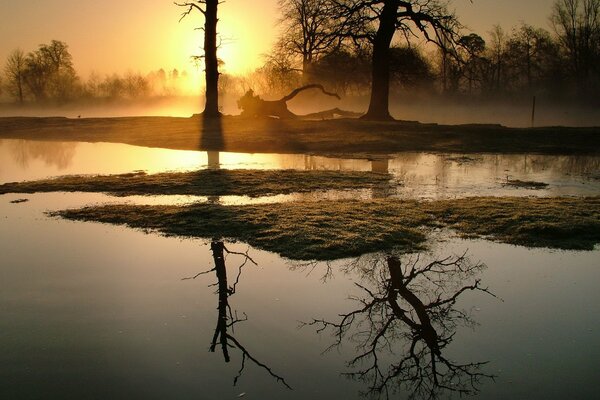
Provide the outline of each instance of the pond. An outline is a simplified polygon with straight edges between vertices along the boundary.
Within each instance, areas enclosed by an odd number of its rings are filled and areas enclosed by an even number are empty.
[[[346,157],[342,158],[295,154],[257,154],[184,151],[150,148],[108,143],[52,142],[5,139],[0,141],[0,183],[39,179],[53,176],[73,174],[115,174],[143,170],[149,173],[168,171],[187,171],[202,168],[249,169],[343,170],[387,172],[394,178],[390,187],[361,195],[367,197],[391,196],[404,198],[437,199],[477,196],[595,196],[600,192],[600,157],[583,155],[467,154],[402,153],[371,159]]]
[[[374,385],[389,390],[390,397],[407,398],[412,392],[425,399],[432,387],[441,397],[459,397],[458,389],[478,390],[481,398],[594,398],[600,389],[597,372],[600,367],[600,267],[600,250],[585,252],[531,249],[479,240],[462,240],[443,230],[430,240],[430,250],[419,255],[372,254],[328,263],[297,262],[239,243],[181,240],[105,224],[70,222],[46,216],[43,212],[120,199],[86,193],[50,193],[25,196],[13,193],[0,198],[0,398],[28,399],[33,398],[225,398],[358,399]],[[424,198],[463,196],[499,190],[515,195],[598,195],[597,157],[400,154],[392,156],[385,164],[400,184],[396,195]],[[0,141],[0,182],[64,175],[195,169],[209,166],[207,153],[181,152],[107,144]],[[379,161],[325,158],[300,155],[255,155],[219,154],[221,168],[284,168],[377,169]],[[501,186],[506,173],[516,179],[547,182],[549,187],[537,190]],[[343,314],[355,315],[340,335],[330,324],[340,324]],[[413,310],[403,316],[395,312],[394,303]],[[383,338],[374,354],[367,351],[376,337]],[[433,260],[445,260],[444,273],[437,272]],[[413,350],[401,373],[393,369]],[[362,353],[364,357],[352,367],[347,364]],[[433,380],[431,360],[435,360],[437,378]],[[435,304],[455,296],[456,303]],[[419,274],[409,280],[412,265]],[[22,197],[30,199],[23,203],[10,203]],[[479,290],[460,291],[475,285]]]

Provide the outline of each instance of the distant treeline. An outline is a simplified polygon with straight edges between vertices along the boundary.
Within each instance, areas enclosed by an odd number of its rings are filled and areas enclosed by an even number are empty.
[[[456,45],[432,47],[413,44],[415,37],[410,30],[398,29],[406,36],[400,40],[406,45],[393,47],[389,59],[391,71],[390,88],[392,93],[413,92],[417,89],[421,92],[458,97],[505,99],[535,95],[545,96],[558,100],[600,101],[600,0],[556,0],[549,15],[550,31],[523,23],[507,31],[497,24],[483,37],[476,33],[459,35]],[[282,0],[280,4],[282,32],[278,42],[263,69],[268,70],[270,89],[284,91],[299,82],[318,82],[345,94],[368,94],[371,75],[372,46],[364,44],[359,35],[350,35],[336,30],[335,15],[327,16],[326,9],[331,0]]]
[[[536,95],[560,101],[600,102],[600,0],[556,0],[549,18],[551,31],[522,23],[508,31],[497,25],[483,37],[475,32],[461,36],[453,50],[412,44],[392,47],[389,60],[391,69],[390,89],[393,95],[433,95],[455,99],[460,98],[505,100]],[[280,2],[281,29],[277,43],[260,68],[245,76],[221,74],[219,80],[219,93],[239,96],[250,88],[262,95],[280,95],[305,83],[320,83],[342,95],[363,96],[370,92],[372,47],[358,40],[351,40],[332,30],[331,18],[323,11],[328,0],[286,0]],[[139,99],[158,96],[175,96],[190,93],[189,76],[184,72],[159,70],[146,75],[135,73],[101,76],[93,74],[84,81],[77,73],[66,43],[54,40],[26,54],[20,50],[14,50],[6,61],[0,79],[0,96],[6,101],[21,103],[66,102],[87,99]]]
[[[167,72],[161,68],[146,75],[130,72],[123,75],[113,74],[102,76],[94,72],[85,80],[80,77],[73,65],[73,58],[66,43],[53,39],[49,44],[41,44],[37,50],[26,53],[19,49],[12,51],[6,61],[3,70],[4,74],[0,74],[0,94],[4,99],[21,104],[29,103],[58,104],[83,100],[102,100],[137,99],[150,97],[179,95],[188,84],[188,75],[185,71],[181,73],[176,69]]]

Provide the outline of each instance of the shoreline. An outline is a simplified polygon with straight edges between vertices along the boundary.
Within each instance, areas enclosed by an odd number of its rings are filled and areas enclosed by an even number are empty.
[[[308,120],[248,119],[238,116],[225,116],[218,120],[209,120],[195,115],[189,118],[173,117],[125,117],[103,118],[29,117],[0,117],[0,139],[15,139],[59,141],[106,142],[179,150],[220,151],[251,153],[299,153],[320,155],[343,154],[361,154],[377,156],[401,152],[495,153],[504,154],[528,153],[535,154],[600,154],[600,127],[560,127],[514,128],[491,124],[442,125],[407,121],[392,121],[380,122],[351,119]]]

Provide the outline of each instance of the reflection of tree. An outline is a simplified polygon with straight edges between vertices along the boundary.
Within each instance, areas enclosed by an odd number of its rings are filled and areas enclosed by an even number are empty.
[[[77,142],[45,142],[22,140],[10,141],[12,145],[10,151],[16,163],[22,168],[28,168],[31,160],[40,159],[48,166],[55,166],[60,170],[68,168],[71,164],[76,151]]]
[[[473,326],[474,322],[467,313],[455,307],[458,299],[466,291],[478,291],[491,294],[489,290],[480,286],[480,280],[474,278],[485,266],[480,263],[473,264],[464,255],[437,260],[421,265],[418,257],[402,262],[400,258],[390,255],[383,259],[379,256],[367,265],[363,262],[353,262],[352,269],[359,268],[369,284],[357,284],[365,296],[353,298],[361,305],[357,309],[340,315],[341,319],[335,322],[319,319],[310,322],[318,331],[331,330],[336,340],[329,348],[339,346],[346,339],[356,343],[358,353],[348,364],[352,370],[345,375],[368,383],[368,394],[388,396],[400,390],[406,390],[411,398],[435,398],[443,392],[456,392],[460,394],[477,394],[480,379],[494,377],[480,371],[485,362],[458,363],[444,356],[443,352],[452,341],[458,326]],[[391,355],[395,360],[388,362],[384,360]]]
[[[201,275],[215,271],[218,282],[212,286],[217,286],[217,292],[219,300],[218,305],[218,314],[217,323],[210,347],[210,352],[215,352],[217,347],[220,346],[225,362],[230,362],[229,349],[238,349],[242,355],[241,365],[237,375],[234,379],[234,386],[245,370],[246,360],[249,360],[259,367],[265,370],[274,378],[291,390],[284,378],[274,373],[271,368],[254,357],[230,332],[234,332],[234,326],[240,322],[247,320],[246,314],[241,318],[231,308],[229,304],[229,297],[235,294],[244,266],[249,263],[257,265],[255,261],[247,253],[234,252],[227,249],[222,241],[212,240],[211,247],[215,267],[207,271],[202,272],[192,277],[183,279],[194,279]],[[243,260],[239,266],[235,282],[230,286],[227,280],[226,259],[224,254],[241,256]]]

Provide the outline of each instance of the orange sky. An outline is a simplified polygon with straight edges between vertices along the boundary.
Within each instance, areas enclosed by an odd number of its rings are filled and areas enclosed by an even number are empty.
[[[181,10],[170,0],[66,0],[16,1],[0,0],[0,65],[3,65],[9,52],[18,47],[28,52],[53,39],[65,41],[69,46],[77,70],[85,77],[93,71],[103,74],[113,72],[123,73],[128,71],[145,73],[160,68],[194,71],[194,66],[190,62],[190,55],[199,53],[202,41],[201,32],[192,29],[203,24],[201,15],[194,15],[181,22],[177,23]],[[220,7],[219,31],[225,43],[220,50],[219,56],[225,61],[225,71],[233,73],[244,73],[257,67],[261,62],[261,55],[269,51],[276,33],[277,9],[277,0],[227,0]],[[523,20],[537,26],[548,28],[548,18],[553,0],[472,0],[454,0],[452,4],[463,23],[484,36],[493,24],[499,23],[507,29]]]

